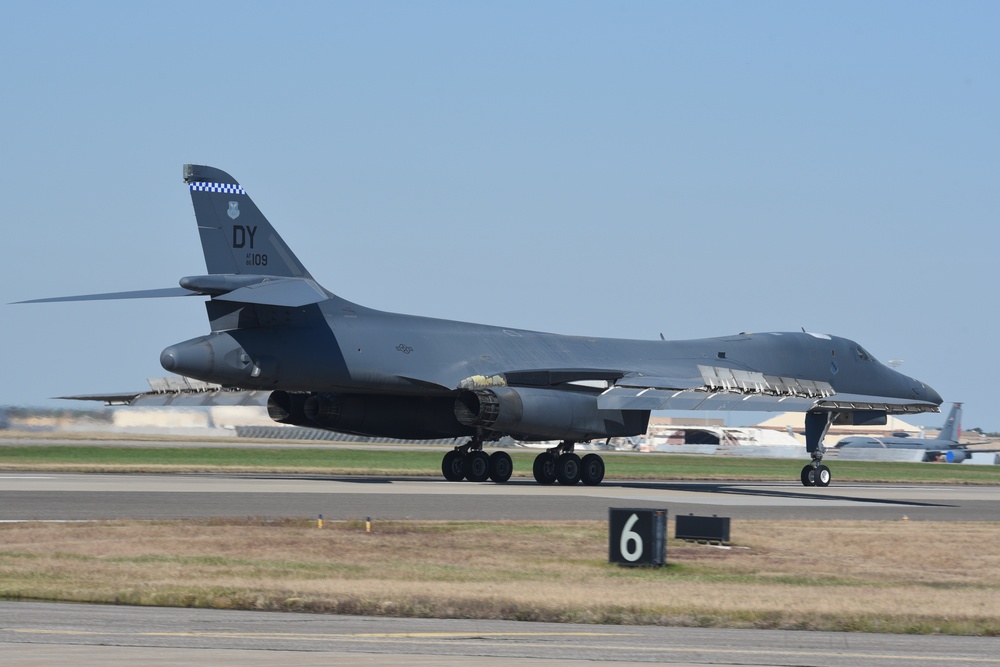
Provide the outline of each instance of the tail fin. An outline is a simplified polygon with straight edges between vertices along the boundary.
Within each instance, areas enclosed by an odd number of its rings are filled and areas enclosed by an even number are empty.
[[[937,437],[936,440],[948,441],[957,443],[961,436],[961,425],[962,403],[954,403],[944,425]]]
[[[186,164],[184,168],[184,180],[189,186],[206,263],[209,274],[248,274],[311,279],[310,275],[235,179],[224,171],[208,166]]]

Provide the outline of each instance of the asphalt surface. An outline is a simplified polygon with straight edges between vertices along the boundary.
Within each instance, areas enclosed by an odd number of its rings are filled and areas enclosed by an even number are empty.
[[[609,507],[667,508],[671,515],[689,514],[729,516],[735,519],[882,519],[1000,521],[1000,487],[841,483],[826,488],[804,487],[797,482],[640,482],[607,480],[599,487],[543,485],[517,480],[501,485],[490,483],[446,482],[441,479],[296,475],[0,473],[0,520],[86,520],[116,518],[311,517],[321,514],[331,519],[356,519],[368,516],[386,519],[460,520],[606,520]]]
[[[308,665],[331,664],[368,665],[578,665],[600,663],[612,665],[655,663],[678,665],[765,665],[835,667],[931,667],[963,665],[1000,666],[1000,639],[939,636],[923,636],[532,623],[522,622],[383,618],[170,608],[134,608],[117,606],[0,602],[0,662],[6,665],[74,664],[80,667],[102,667],[119,664]]]
[[[141,608],[15,602],[0,604],[0,665],[216,664],[227,665],[301,664],[414,665],[568,665],[598,662],[616,666],[654,662],[675,665],[813,665],[824,667],[855,665],[1000,665],[1000,639],[923,636],[547,624],[488,621],[374,618],[212,610]],[[606,520],[609,507],[665,507],[673,515],[690,513],[748,519],[886,519],[1000,521],[1000,487],[838,484],[822,490],[789,483],[607,481],[599,487],[542,486],[517,480],[505,485],[444,482],[438,479],[284,475],[180,475],[0,473],[0,521],[274,516],[336,519],[465,519]]]

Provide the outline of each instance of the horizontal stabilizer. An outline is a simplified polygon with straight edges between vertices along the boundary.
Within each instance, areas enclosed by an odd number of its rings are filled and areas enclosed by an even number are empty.
[[[198,276],[181,279],[182,287],[47,298],[17,302],[18,304],[35,303],[130,299],[189,296],[211,296],[216,299],[241,303],[274,306],[299,307],[324,301],[330,296],[312,279],[259,276]]]
[[[55,297],[14,302],[17,304],[61,302],[129,299],[152,298],[187,296],[196,296],[201,293],[178,287],[172,288],[162,288],[158,289],[108,293],[72,296]]]
[[[329,298],[326,292],[310,279],[287,278],[283,279],[275,279],[239,288],[214,298],[219,300],[261,305],[293,307],[299,307],[322,302]]]

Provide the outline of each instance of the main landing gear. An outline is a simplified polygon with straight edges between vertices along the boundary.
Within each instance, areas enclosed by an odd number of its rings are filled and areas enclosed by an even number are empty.
[[[571,442],[562,442],[557,446],[539,454],[536,458],[533,465],[533,476],[539,484],[547,485],[556,482],[566,485],[573,485],[579,482],[592,486],[600,484],[604,477],[605,469],[603,460],[599,455],[591,453],[581,458],[573,452],[575,443]]]
[[[562,484],[571,485],[581,482],[586,485],[599,485],[604,478],[605,468],[603,460],[598,454],[590,453],[581,458],[574,451],[574,442],[562,442],[557,446],[540,453],[536,458],[533,465],[534,478],[539,484],[548,485],[557,481]],[[513,470],[512,458],[502,450],[488,455],[482,450],[483,441],[474,439],[467,443],[456,447],[445,455],[442,462],[442,472],[446,480],[455,481],[465,479],[476,482],[492,481],[498,483],[508,482]]]
[[[808,412],[805,419],[806,448],[812,459],[801,471],[801,481],[804,486],[814,486],[825,487],[829,486],[832,479],[831,471],[827,466],[822,464],[825,449],[822,442],[832,420],[833,412]]]
[[[513,465],[510,455],[503,451],[497,451],[488,456],[482,449],[484,443],[480,440],[473,439],[467,444],[458,446],[444,456],[442,463],[442,472],[447,481],[459,481],[466,479],[476,482],[484,482],[489,479],[497,483],[507,482],[511,476],[513,469]]]

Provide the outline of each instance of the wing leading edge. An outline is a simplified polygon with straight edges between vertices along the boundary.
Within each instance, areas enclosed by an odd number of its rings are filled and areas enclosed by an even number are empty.
[[[698,365],[701,380],[638,376],[623,377],[601,394],[598,400],[598,408],[625,410],[681,410],[810,412],[815,410],[832,411],[875,411],[898,414],[938,411],[938,405],[925,400],[837,393],[828,382],[768,375],[757,372]]]
[[[151,378],[147,380],[150,387],[149,391],[141,392],[123,392],[107,394],[92,394],[57,397],[66,400],[99,401],[111,406],[132,406],[149,407],[172,406],[202,407],[209,406],[265,406],[270,392],[261,390],[247,390],[226,388],[219,385],[180,376],[173,376],[165,378]]]

